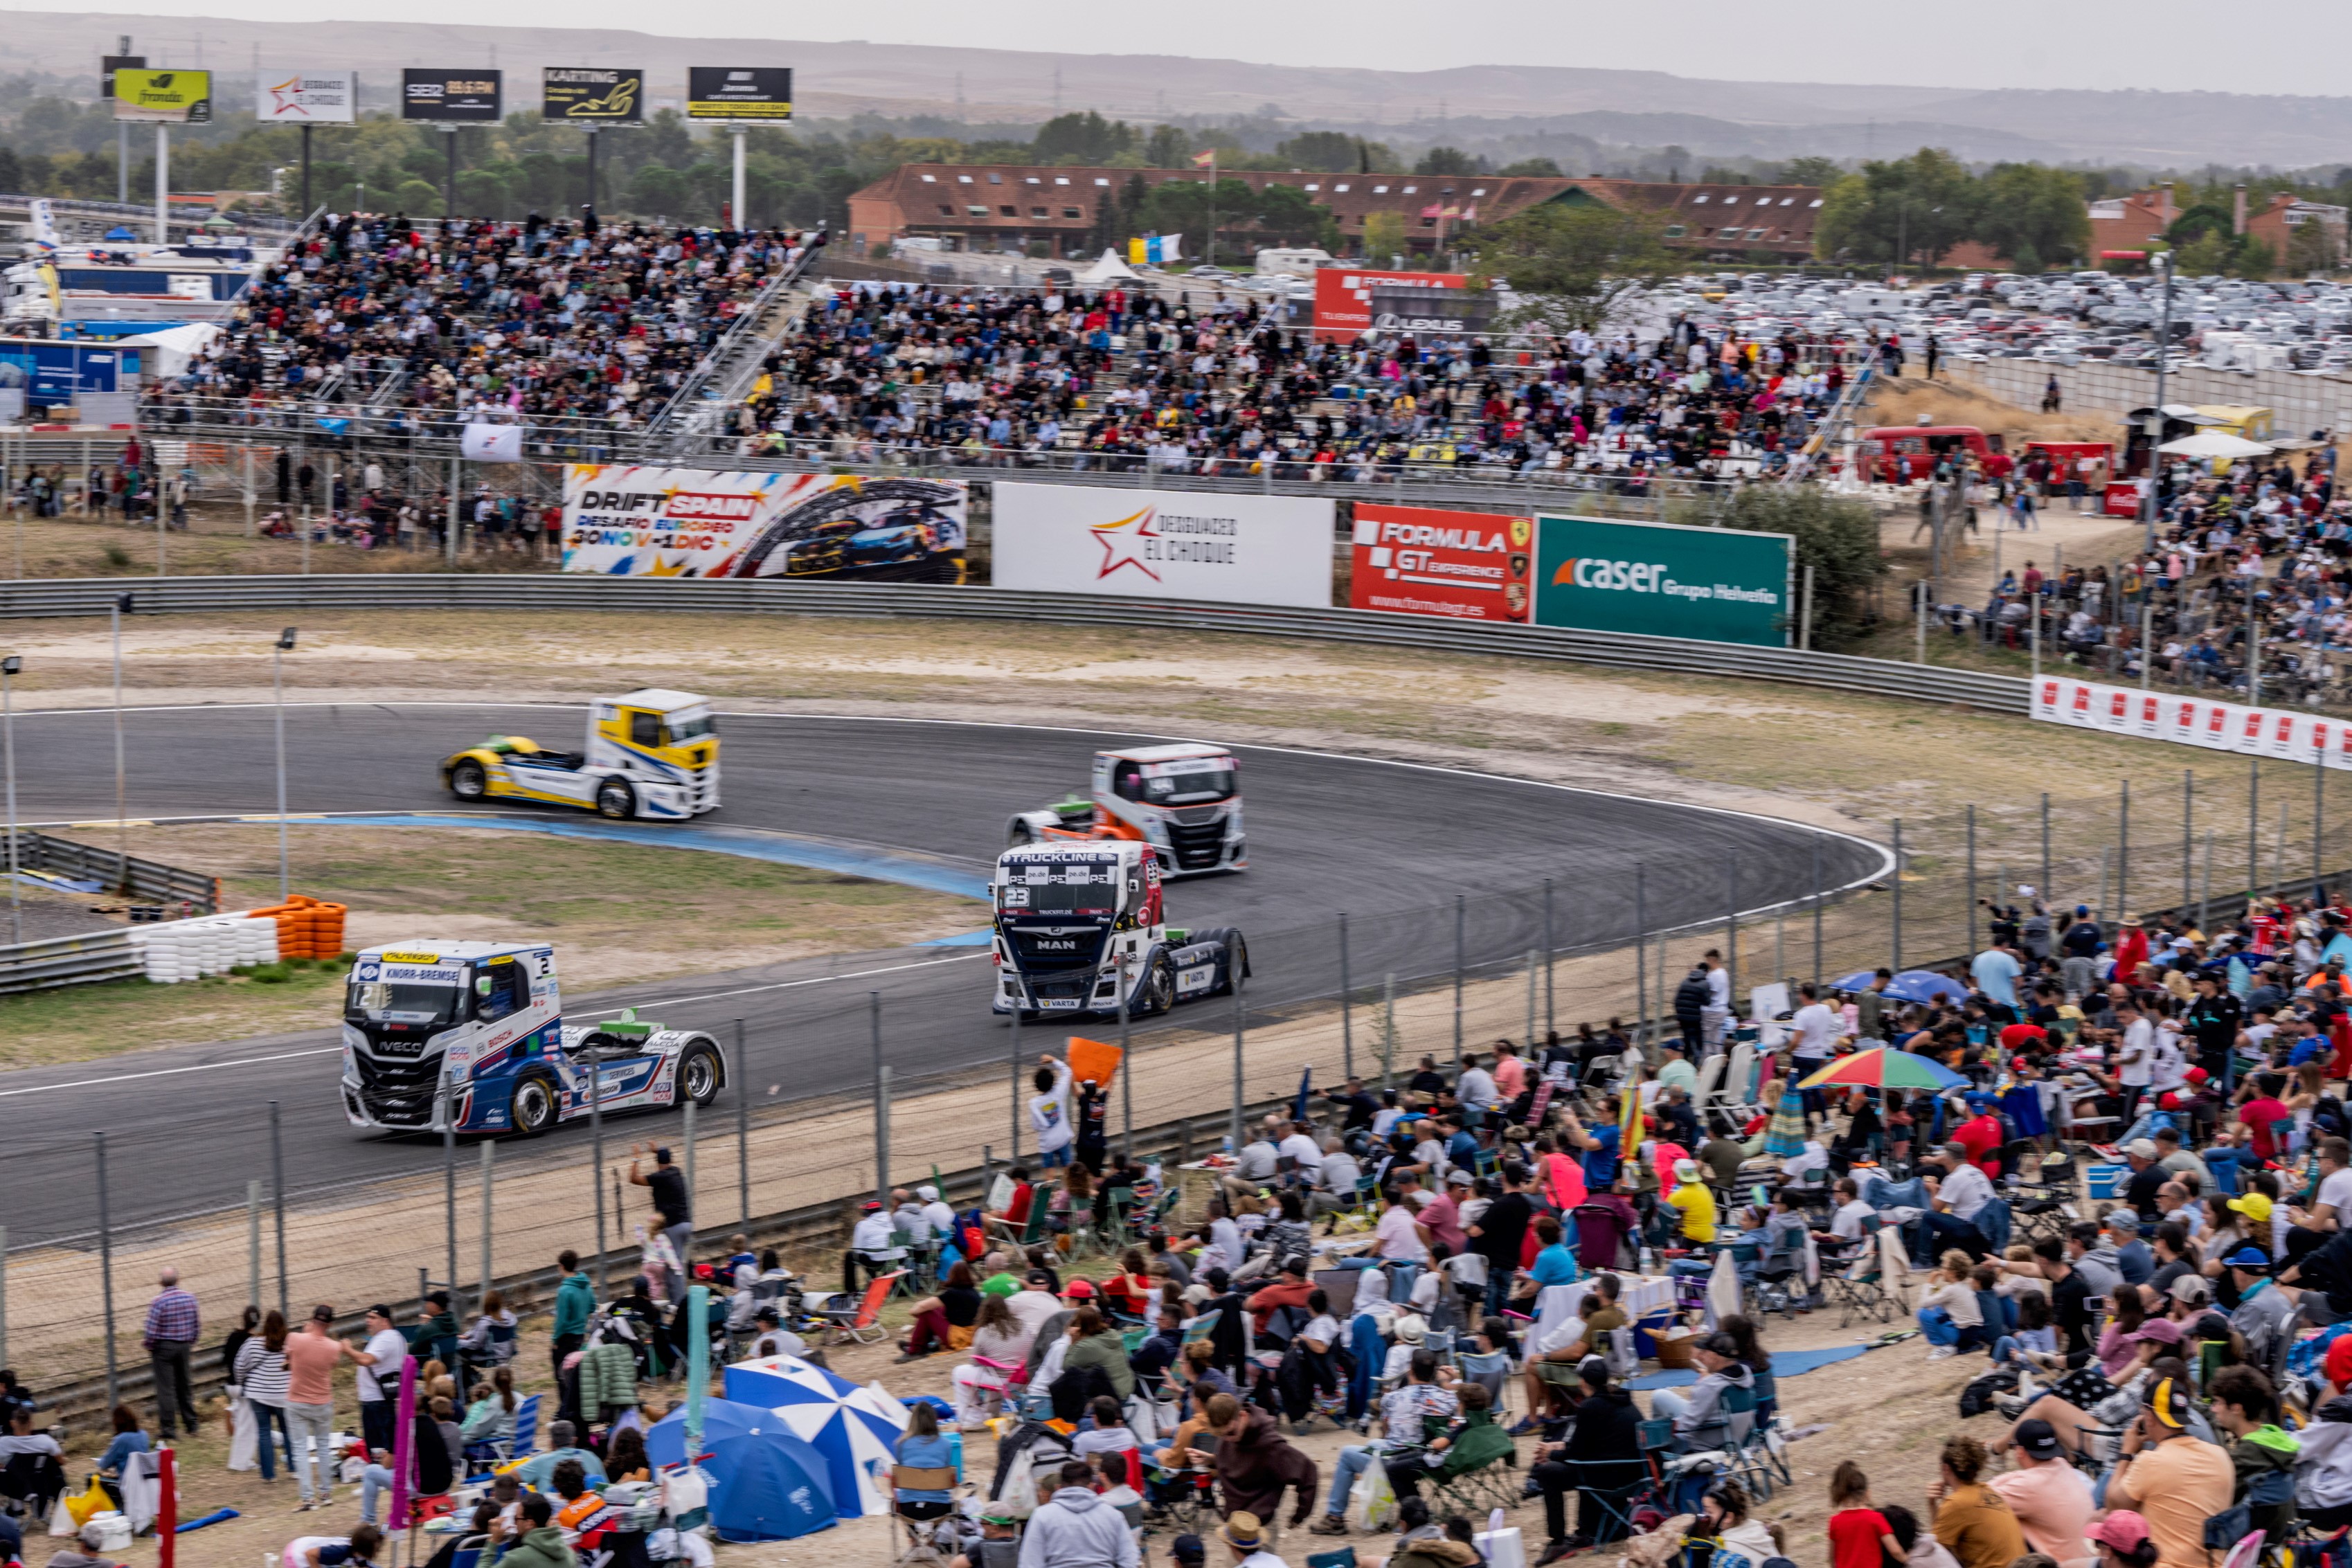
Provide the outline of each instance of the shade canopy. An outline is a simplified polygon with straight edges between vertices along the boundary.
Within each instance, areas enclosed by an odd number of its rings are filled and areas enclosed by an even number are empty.
[[[1880,1048],[1841,1057],[1829,1065],[1800,1081],[1798,1089],[1829,1086],[1911,1089],[1939,1091],[1964,1085],[1969,1081],[1930,1059],[1906,1051]]]
[[[2247,440],[2221,430],[2208,429],[2164,444],[2158,449],[2166,454],[2196,459],[2240,459],[2267,455],[2273,450],[2269,444]]]

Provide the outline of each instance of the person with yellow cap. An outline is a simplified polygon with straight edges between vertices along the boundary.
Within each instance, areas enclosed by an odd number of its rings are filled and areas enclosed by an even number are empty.
[[[2135,1510],[2142,1515],[2158,1550],[2158,1568],[2205,1568],[2208,1555],[2202,1542],[2205,1520],[2231,1506],[2235,1477],[2229,1457],[2219,1448],[2198,1439],[2189,1429],[2190,1396],[2185,1375],[2167,1375],[2179,1363],[2158,1367],[2143,1389],[2141,1415],[2121,1436],[2119,1458],[2110,1477],[2105,1500],[2109,1509]]]

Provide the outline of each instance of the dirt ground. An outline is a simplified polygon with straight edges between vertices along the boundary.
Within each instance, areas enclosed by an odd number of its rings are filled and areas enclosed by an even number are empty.
[[[307,550],[299,539],[260,538],[248,533],[242,507],[201,504],[191,507],[186,529],[159,530],[152,519],[125,524],[116,517],[35,518],[20,508],[0,508],[0,578],[131,578],[158,576],[159,566],[172,576],[247,575],[449,570],[447,563],[435,552],[362,549],[330,541],[313,542]],[[510,550],[503,554],[468,554],[457,570],[512,571],[555,569],[552,559],[542,561]]]

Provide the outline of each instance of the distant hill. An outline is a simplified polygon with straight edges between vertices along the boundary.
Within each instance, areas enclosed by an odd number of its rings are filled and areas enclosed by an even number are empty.
[[[381,73],[383,89],[401,66],[499,66],[508,70],[509,105],[531,101],[541,65],[633,65],[647,68],[653,103],[681,98],[688,65],[757,63],[796,67],[800,112],[813,119],[873,113],[1036,121],[1060,109],[1093,109],[1129,120],[1255,113],[1273,106],[1297,121],[1391,129],[1401,141],[1434,140],[1459,120],[1513,136],[1542,127],[1606,143],[1680,144],[1697,156],[1888,155],[1935,143],[1970,158],[2119,161],[2177,167],[2247,163],[2297,167],[2352,157],[2352,99],[2190,92],[1993,89],[1713,81],[1648,71],[1493,65],[1421,72],[1267,65],[1178,56],[1106,55],[738,38],[686,39],[616,30],[339,21],[299,22],[0,11],[0,71],[94,72],[97,57],[125,33],[153,64],[209,68],[247,79],[257,63],[269,68],[354,66]]]

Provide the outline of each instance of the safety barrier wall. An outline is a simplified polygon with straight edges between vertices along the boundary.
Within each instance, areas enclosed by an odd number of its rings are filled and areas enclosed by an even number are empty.
[[[1678,639],[1626,636],[1556,628],[1481,624],[1345,609],[1285,609],[1024,592],[979,587],[761,580],[656,580],[577,576],[415,573],[399,575],[293,576],[119,580],[20,580],[0,583],[0,619],[96,616],[129,593],[131,613],[214,613],[311,609],[596,613],[791,614],[1026,621],[1080,626],[1217,632],[1565,661],[1698,675],[1754,679],[1971,706],[2017,716],[2028,712],[2029,682],[2021,678],[1851,656]]]
[[[74,880],[97,882],[132,899],[166,904],[188,904],[200,913],[215,913],[220,908],[220,884],[217,877],[27,830],[18,833],[16,864],[26,869],[53,873]]]

